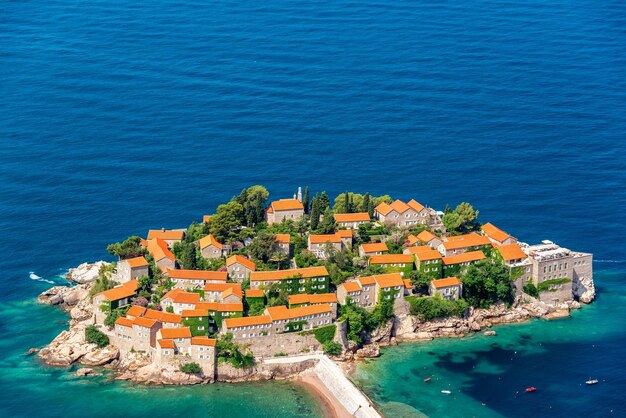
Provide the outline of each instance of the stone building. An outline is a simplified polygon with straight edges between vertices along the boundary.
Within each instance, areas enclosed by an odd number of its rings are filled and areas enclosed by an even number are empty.
[[[462,297],[462,283],[458,278],[454,277],[449,277],[442,279],[432,280],[429,287],[429,293],[431,296],[440,295],[443,299],[456,300]]]
[[[176,243],[182,241],[185,235],[185,229],[167,230],[163,228],[159,230],[149,230],[147,238],[149,240],[153,239],[158,238],[165,241],[170,248]]]
[[[372,222],[368,212],[363,212],[361,213],[352,213],[334,214],[335,221],[339,227],[350,229],[358,229],[359,225]]]
[[[304,207],[301,201],[294,199],[282,199],[280,200],[271,202],[270,206],[266,209],[265,216],[266,222],[270,225],[274,223],[279,223],[285,220],[291,220],[296,221],[302,218],[304,214]]]
[[[228,276],[235,281],[240,282],[249,277],[250,272],[256,271],[256,264],[247,258],[240,255],[231,255],[226,261]]]
[[[120,260],[117,265],[117,275],[121,282],[122,283],[127,282],[133,279],[138,279],[143,276],[149,276],[149,266],[147,260],[142,256],[128,259]]]
[[[227,272],[195,270],[173,269],[169,269],[164,272],[174,284],[174,289],[181,289],[185,290],[192,289],[203,289],[206,284],[211,283],[226,283],[228,276]]]

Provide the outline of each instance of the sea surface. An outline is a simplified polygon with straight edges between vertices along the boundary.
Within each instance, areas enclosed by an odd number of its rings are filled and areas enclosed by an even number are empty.
[[[439,209],[467,200],[480,210],[480,216],[531,244],[548,238],[566,247],[594,253],[598,300],[566,320],[498,327],[496,337],[477,336],[387,349],[379,360],[360,366],[355,379],[390,417],[423,413],[432,417],[626,416],[626,257],[624,253],[626,190],[626,5],[623,1],[360,1],[148,1],[0,1],[0,229],[4,242],[0,260],[0,417],[53,416],[318,416],[321,412],[309,395],[288,383],[217,385],[188,388],[148,388],[100,379],[80,379],[63,370],[43,367],[24,353],[32,346],[42,346],[68,325],[66,316],[54,308],[37,306],[34,297],[53,284],[62,284],[66,270],[83,262],[107,259],[106,244],[155,228],[185,227],[250,184],[265,184],[274,198],[290,197],[299,185],[334,195],[349,190],[416,200]],[[516,393],[531,384],[540,389],[532,395]],[[601,380],[594,388],[582,385],[589,376]],[[430,385],[421,382],[426,375],[434,377]]]

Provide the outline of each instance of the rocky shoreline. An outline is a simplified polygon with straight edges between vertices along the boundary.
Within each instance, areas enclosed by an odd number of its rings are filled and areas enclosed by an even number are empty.
[[[260,363],[249,369],[237,369],[225,363],[218,363],[216,378],[184,373],[174,368],[166,368],[154,365],[147,356],[139,353],[131,353],[123,359],[115,346],[108,346],[100,349],[94,344],[85,342],[85,327],[94,324],[91,300],[89,293],[100,267],[105,262],[99,262],[92,264],[85,264],[69,271],[68,280],[78,278],[81,283],[74,286],[55,286],[36,297],[39,303],[59,306],[70,315],[69,329],[63,331],[49,344],[39,350],[33,347],[28,354],[36,353],[45,364],[59,367],[84,366],[87,370],[79,369],[80,376],[95,374],[91,367],[102,367],[113,370],[117,380],[127,380],[137,383],[164,385],[180,385],[208,383],[213,381],[236,382],[292,378],[315,366],[316,362],[312,361],[282,365]],[[435,338],[457,338],[483,331],[487,335],[496,335],[490,328],[496,324],[519,323],[535,318],[554,319],[568,317],[571,310],[580,308],[580,303],[574,300],[554,307],[526,295],[517,298],[513,306],[507,307],[503,304],[494,305],[488,309],[469,308],[464,316],[425,321],[409,314],[409,304],[405,301],[396,302],[394,318],[368,335],[364,335],[364,345],[360,349],[346,338],[345,323],[337,322],[337,333],[334,339],[343,345],[344,353],[333,360],[344,363],[344,369],[352,369],[356,360],[380,356],[380,347],[394,345],[404,342],[418,342],[429,341]],[[574,297],[584,303],[590,303],[595,297],[595,288],[591,279],[584,283],[576,282],[574,288]]]

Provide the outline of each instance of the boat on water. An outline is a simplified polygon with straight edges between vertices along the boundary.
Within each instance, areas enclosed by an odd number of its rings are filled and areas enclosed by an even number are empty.
[[[533,392],[537,391],[537,388],[535,387],[527,387],[525,390],[525,392]]]
[[[598,379],[590,379],[585,382],[588,385],[594,385],[598,383],[599,382]]]
[[[424,382],[430,382],[432,379],[429,377],[428,377],[424,379]]]
[[[441,393],[447,394],[451,394],[451,391],[447,390],[441,390]]]

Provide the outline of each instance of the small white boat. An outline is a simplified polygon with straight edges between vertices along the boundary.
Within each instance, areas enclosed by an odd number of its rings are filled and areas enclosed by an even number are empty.
[[[447,390],[441,390],[441,393],[447,394],[451,394],[451,391]]]
[[[587,380],[586,383],[588,385],[593,385],[598,383],[599,382],[598,379],[589,379],[591,380]]]

